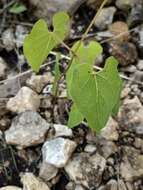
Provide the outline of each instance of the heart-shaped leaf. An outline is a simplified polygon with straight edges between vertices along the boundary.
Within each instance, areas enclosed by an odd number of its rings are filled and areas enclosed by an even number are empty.
[[[37,72],[39,69],[41,65],[48,55],[52,49],[62,42],[68,33],[69,31],[69,17],[65,12],[62,12],[55,14],[53,18],[53,28],[54,28],[53,32],[49,31],[47,25],[47,23],[42,19],[41,19],[34,25],[32,30],[30,34],[25,38],[24,45],[24,54],[33,70]]]
[[[76,52],[76,56],[74,58],[71,66],[66,75],[66,79],[68,92],[69,96],[70,94],[70,88],[72,80],[73,74],[74,69],[77,65],[87,63],[89,67],[93,67],[92,66],[95,62],[96,58],[101,54],[102,54],[103,49],[101,45],[98,42],[92,41],[90,42],[88,42],[90,43],[86,45],[83,43],[81,43],[80,46],[79,46],[79,42],[75,43],[73,47],[72,46],[72,51],[75,52],[76,51]],[[77,51],[75,50],[77,49],[78,45],[79,47],[78,50]]]
[[[101,71],[96,73],[92,73],[91,69],[90,69],[88,64],[83,64],[77,65],[74,69],[71,85],[70,89],[70,93],[73,101],[76,104],[77,108],[87,121],[90,127],[98,132],[103,128],[108,120],[109,117],[112,113],[113,108],[114,108],[118,101],[120,92],[121,90],[121,83],[122,83],[118,73],[117,68],[118,62],[112,57],[111,57],[107,59],[104,69]]]

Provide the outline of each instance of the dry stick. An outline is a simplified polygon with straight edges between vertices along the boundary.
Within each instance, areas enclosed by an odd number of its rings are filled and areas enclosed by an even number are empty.
[[[21,77],[28,74],[33,72],[33,70],[31,69],[28,70],[15,76],[5,80],[0,81],[0,85],[5,84],[10,81],[13,80],[18,79],[16,78]],[[39,67],[42,68],[43,68],[47,66],[53,64],[51,63],[55,63],[55,60],[51,61],[42,65],[42,66]]]
[[[6,11],[2,12],[3,16],[2,14],[2,19],[0,27],[0,35],[2,33],[5,21],[6,21],[7,11],[5,8],[7,6],[7,0],[6,3],[5,1],[6,5],[5,4],[3,10],[4,10]]]
[[[111,41],[119,38],[126,34],[130,33],[136,30],[138,27],[136,27],[129,30],[130,31],[123,32],[115,36],[109,38],[101,41],[100,44],[103,44]]]
[[[6,4],[2,10],[0,10],[0,14],[1,14],[12,5],[17,1],[15,0],[12,1]]]

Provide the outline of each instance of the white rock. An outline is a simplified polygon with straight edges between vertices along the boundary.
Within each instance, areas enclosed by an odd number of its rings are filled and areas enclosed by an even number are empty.
[[[132,147],[124,146],[124,148],[123,153],[124,153],[120,167],[120,172],[122,179],[124,179],[126,181],[131,182],[138,178],[142,178],[143,174],[143,155],[139,153],[139,151]]]
[[[72,181],[70,181],[65,187],[66,190],[75,190],[75,186],[76,186],[74,182]]]
[[[16,40],[16,44],[18,48],[22,47],[24,42],[24,40],[27,34],[28,34],[28,30],[26,29],[27,28],[21,25],[17,25],[16,28],[15,34]]]
[[[98,140],[98,146],[97,144],[98,148],[98,149],[101,155],[106,159],[111,156],[111,155],[116,153],[118,150],[117,146],[114,142],[107,140],[103,138],[102,138]]]
[[[136,4],[137,4],[143,0],[116,0],[116,6],[120,9],[125,11],[130,9],[134,7],[135,5]]]
[[[36,92],[40,93],[42,89],[43,89],[45,85],[49,83],[53,83],[54,79],[51,73],[49,71],[49,73],[42,75],[32,75],[30,79],[27,80],[27,85],[31,87],[32,89],[38,91]]]
[[[6,71],[7,67],[5,62],[0,56],[0,79],[3,79],[5,77],[6,73]]]
[[[16,96],[12,98],[10,98],[7,104],[7,109],[13,112],[19,113],[29,110],[35,111],[39,108],[40,104],[40,98],[34,91],[27,87],[22,87],[18,92]]]
[[[23,190],[50,190],[50,189],[47,184],[46,184],[40,180],[41,179],[35,177],[32,173],[25,173],[23,176],[22,174],[21,181],[23,184]]]
[[[107,189],[114,190],[118,190],[118,182],[116,180],[112,179],[107,183],[107,186],[106,184]]]
[[[118,190],[131,190],[131,189],[127,188],[127,185],[126,186],[123,180],[120,179],[118,180]],[[132,190],[133,190],[133,189]]]
[[[8,186],[0,188],[0,190],[23,190],[21,188],[14,186]]]
[[[100,13],[98,17],[95,22],[95,26],[101,30],[104,30],[105,29],[112,23],[114,15],[116,11],[116,8],[114,7],[110,7],[106,8],[103,8]]]
[[[2,140],[2,138],[3,134],[1,130],[0,131],[0,140]]]
[[[85,152],[90,153],[95,153],[97,149],[95,145],[89,144],[87,144],[84,149]]]
[[[124,86],[126,87],[122,90],[121,95],[122,100],[123,99],[126,98],[129,94],[131,90],[132,89],[128,86]]]
[[[55,131],[55,133],[54,137],[63,137],[61,136],[68,137],[72,137],[73,134],[71,129],[64,125],[58,124],[54,124],[53,127]]]
[[[139,43],[138,41],[139,45],[139,48],[142,49],[143,47],[143,25],[141,25],[141,28],[139,30]]]
[[[85,188],[84,187],[80,185],[76,185],[75,190],[85,190]]]
[[[13,29],[10,28],[6,30],[2,33],[2,40],[5,47],[7,51],[10,51],[14,49],[15,47],[15,42],[14,33]]]
[[[104,127],[101,131],[101,136],[108,140],[115,141],[117,141],[119,136],[117,129],[118,125],[118,124],[115,120],[110,117],[108,123],[107,121],[106,127]]]
[[[14,118],[14,119],[11,126],[5,133],[6,142],[9,144],[11,144],[19,146],[25,148],[23,147],[27,147],[40,144],[40,143],[44,142],[45,138],[45,134],[46,134],[49,128],[49,124],[37,113],[32,111],[27,111],[23,113],[22,113]]]
[[[130,190],[134,190],[133,184],[130,182],[126,182],[126,183],[125,185],[123,181],[123,184],[119,190],[125,190],[123,189],[127,190],[125,189]],[[121,188],[125,186],[127,188]],[[119,180],[119,184],[120,186],[120,182]]]
[[[105,186],[101,186],[96,190],[106,190],[106,187]]]
[[[43,180],[47,182],[48,181],[55,177],[57,175],[58,171],[58,169],[54,166],[47,163],[43,162],[40,167],[39,177],[43,179]]]
[[[58,137],[60,138],[58,138],[45,142],[42,148],[43,160],[45,162],[54,166],[58,168],[61,168],[65,166],[70,157],[72,153],[75,149],[76,147],[76,143],[70,140],[62,138]]]
[[[70,159],[68,163],[65,167],[65,171],[66,171],[70,179],[74,181],[77,185],[78,184],[82,185],[90,189],[97,187],[101,182],[102,178],[102,174],[105,168],[106,162],[106,160],[101,156],[97,153],[93,155],[92,156],[86,153],[82,153],[74,155],[71,159]]]
[[[124,100],[119,112],[118,116],[118,120],[121,122],[122,126],[126,127],[133,131],[137,134],[139,135],[143,135],[143,107],[140,101],[137,96],[132,99],[128,99],[128,98]]]
[[[143,60],[139,60],[137,66],[137,67],[139,70],[143,70]]]

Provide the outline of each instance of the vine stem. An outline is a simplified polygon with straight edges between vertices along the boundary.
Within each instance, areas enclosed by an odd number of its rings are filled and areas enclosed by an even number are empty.
[[[74,50],[74,54],[72,51],[72,56],[70,61],[67,67],[61,76],[60,75],[58,82],[57,80],[57,85],[54,96],[53,107],[54,109],[56,99],[57,97],[58,91],[58,87],[59,83],[61,80],[64,75],[65,77],[65,75],[71,66],[73,61],[74,57],[77,56],[76,54],[82,43],[85,39],[89,32],[91,28],[95,23],[97,19],[101,12],[101,11],[107,2],[109,0],[104,0],[101,5],[97,12],[90,23],[88,27],[82,36],[82,38],[81,38],[77,47],[75,51]]]
[[[59,84],[61,80],[65,75],[71,66],[75,57],[76,55],[77,57],[77,52],[81,45],[84,40],[89,32],[91,28],[94,24],[96,21],[96,20],[101,12],[102,9],[107,2],[109,0],[104,0],[101,5],[97,12],[90,23],[88,27],[82,36],[81,40],[80,40],[78,45],[75,51],[73,52],[69,47],[68,49],[72,52],[72,56],[70,61],[67,67],[64,72],[63,72],[59,78],[59,80],[57,82],[55,92],[53,96],[53,102],[52,100],[53,106],[52,113],[53,123],[55,119],[54,116],[54,111],[57,98],[58,94],[58,90]],[[67,46],[67,45],[63,43],[62,43],[66,48]]]

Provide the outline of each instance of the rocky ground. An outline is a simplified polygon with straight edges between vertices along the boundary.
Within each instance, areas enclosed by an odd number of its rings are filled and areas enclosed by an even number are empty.
[[[24,2],[27,8],[25,12],[17,15],[10,13],[9,8],[10,4],[17,1],[4,0],[0,2],[0,110],[0,190],[66,190],[84,190],[88,189],[103,190],[143,190],[143,4],[142,0],[110,0],[102,10],[96,22],[88,35],[88,40],[95,39],[101,42],[104,48],[104,53],[98,60],[98,66],[102,67],[104,59],[110,55],[114,55],[120,61],[119,70],[124,82],[124,87],[121,97],[121,106],[117,117],[109,119],[107,125],[98,136],[91,131],[84,122],[71,130],[67,126],[68,115],[71,103],[66,97],[66,88],[65,83],[63,80],[59,87],[59,95],[53,112],[51,90],[54,78],[53,69],[56,57],[52,54],[48,57],[45,64],[37,75],[30,71],[23,54],[22,47],[24,38],[31,29],[32,25],[39,17],[44,17],[50,24],[53,13],[59,10],[64,10],[68,11],[72,17],[72,25],[69,37],[66,42],[70,46],[79,39],[91,21],[97,10],[100,5],[101,1],[87,0],[62,1],[58,0],[29,0]],[[60,67],[63,72],[68,63],[64,57],[61,61]],[[56,51],[60,51],[63,55],[68,55],[68,51],[64,47],[60,46]]]

